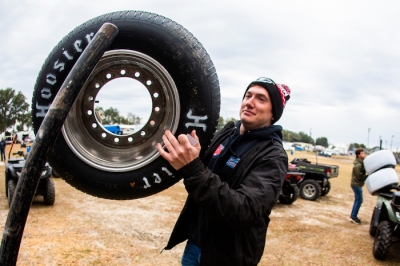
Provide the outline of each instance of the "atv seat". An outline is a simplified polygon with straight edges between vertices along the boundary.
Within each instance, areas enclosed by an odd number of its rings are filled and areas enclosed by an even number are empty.
[[[23,164],[25,161],[25,159],[17,158],[11,158],[7,160],[7,163],[9,163],[13,165],[19,164]]]

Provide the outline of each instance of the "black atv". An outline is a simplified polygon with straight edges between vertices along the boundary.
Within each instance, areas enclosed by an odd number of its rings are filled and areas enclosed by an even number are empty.
[[[289,168],[287,173],[278,198],[279,202],[283,204],[291,204],[296,201],[299,195],[298,183],[304,178],[305,174],[306,173],[303,173],[299,172],[299,168],[289,164]]]
[[[7,161],[5,169],[5,191],[8,201],[8,205],[10,206],[16,186],[22,170],[25,164],[26,158],[23,151],[19,151],[12,154],[22,158],[11,158]],[[55,188],[54,183],[51,177],[52,172],[52,168],[46,161],[46,163],[42,172],[39,183],[37,187],[35,195],[42,195],[44,199],[44,205],[53,205],[55,201]]]

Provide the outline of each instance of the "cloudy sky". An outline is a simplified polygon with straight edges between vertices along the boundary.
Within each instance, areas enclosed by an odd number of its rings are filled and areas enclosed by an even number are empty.
[[[400,146],[400,1],[315,1],[266,1],[228,1],[138,0],[120,1],[44,0],[28,1],[2,0],[0,4],[0,89],[10,87],[23,93],[30,102],[37,75],[44,61],[56,44],[73,29],[88,20],[102,14],[124,10],[139,10],[152,12],[168,17],[188,29],[203,45],[211,57],[216,68],[220,83],[222,99],[221,116],[238,118],[239,104],[245,88],[250,81],[262,76],[270,77],[278,83],[286,83],[291,89],[293,94],[279,123],[285,129],[296,132],[303,131],[314,138],[327,137],[329,142],[337,146],[343,146],[354,142],[377,146],[381,137],[384,147],[396,151]]]

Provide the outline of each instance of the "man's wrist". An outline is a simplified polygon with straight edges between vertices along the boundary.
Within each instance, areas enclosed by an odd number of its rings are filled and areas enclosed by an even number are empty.
[[[200,158],[196,158],[191,162],[178,170],[179,175],[183,177],[184,178],[188,178],[205,169],[205,167],[203,163]]]

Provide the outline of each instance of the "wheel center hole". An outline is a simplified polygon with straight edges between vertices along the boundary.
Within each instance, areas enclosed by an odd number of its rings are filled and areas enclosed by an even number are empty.
[[[96,117],[99,123],[106,132],[116,135],[129,135],[141,130],[148,121],[150,117],[152,109],[152,101],[148,90],[142,83],[132,78],[121,77],[110,81],[102,87],[96,96],[94,105],[95,109]],[[106,137],[105,132],[101,136]]]

